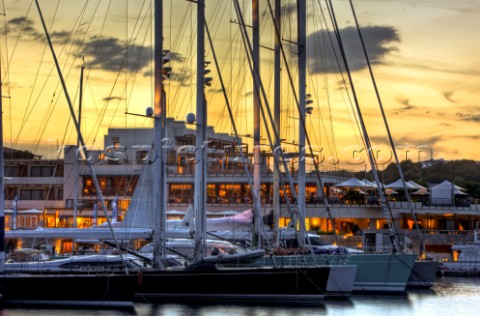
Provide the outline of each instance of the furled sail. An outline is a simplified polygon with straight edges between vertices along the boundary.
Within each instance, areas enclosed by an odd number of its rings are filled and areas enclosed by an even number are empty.
[[[154,219],[153,212],[153,164],[145,164],[142,169],[138,182],[133,193],[131,201],[121,225],[126,227],[145,228],[153,228]]]

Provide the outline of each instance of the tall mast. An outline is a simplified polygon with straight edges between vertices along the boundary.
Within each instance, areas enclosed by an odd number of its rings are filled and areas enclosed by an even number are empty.
[[[79,134],[77,134],[77,149],[74,164],[75,175],[74,192],[74,198],[73,221],[73,227],[76,228],[77,226],[77,211],[78,203],[79,169],[79,159],[78,155],[79,151],[78,148],[80,143],[79,138]],[[82,61],[80,77],[79,92],[79,96],[78,119],[78,123],[81,130],[81,117],[83,97],[83,83],[84,65]],[[96,222],[93,224],[96,225]]]
[[[87,159],[85,159],[87,163],[98,198],[101,203],[103,212],[106,218],[108,226],[111,232],[118,250],[122,249],[121,248],[110,220],[108,214],[105,203],[103,197],[102,191],[97,178],[95,170],[88,156],[88,151],[80,129],[71,100],[66,85],[63,75],[60,68],[59,63],[52,44],[40,7],[38,0],[34,0],[36,4],[47,41],[53,57],[56,69],[57,70],[62,87],[74,125],[79,136],[80,145],[84,154]]]
[[[420,240],[420,258],[425,254],[425,248],[423,235],[419,228],[418,223],[415,212],[414,212],[410,195],[408,191],[406,182],[396,150],[396,149],[389,126],[384,110],[383,105],[370,62],[370,58],[368,56],[364,41],[358,22],[356,13],[352,3],[350,3],[352,10],[355,22],[364,53],[367,63],[373,86],[374,87],[384,123],[387,133],[391,148],[395,158],[395,162],[399,173],[407,201],[408,208],[409,208],[413,218],[416,230],[419,234]],[[380,185],[381,190],[383,193],[383,187]],[[433,160],[433,153],[430,158]],[[388,202],[385,198],[385,202],[388,203]],[[381,183],[377,182],[377,185]],[[393,223],[393,217],[392,220]]]
[[[300,0],[297,5],[298,15],[297,21],[298,25],[298,68],[299,74],[298,85],[299,92],[298,96],[299,100],[299,110],[300,122],[305,122],[306,84],[306,0]],[[301,218],[305,219],[305,140],[305,125],[299,124],[298,167],[298,194],[297,201]],[[306,239],[302,236],[303,230],[300,230],[300,239],[302,243]]]
[[[255,195],[254,196],[257,200],[255,205],[260,205],[261,198],[260,194],[261,170],[260,136],[260,93],[258,85],[259,80],[254,80],[253,89],[253,110],[254,122],[253,145],[254,157],[254,174],[253,183]],[[260,52],[259,29],[259,0],[252,0],[252,41],[253,53],[252,55],[253,63],[257,65],[257,75],[260,76]],[[259,230],[261,218],[256,217],[254,221],[256,227],[254,227],[255,234],[259,237]],[[258,248],[261,244],[261,241],[257,237]]]
[[[204,245],[206,234],[206,183],[205,185],[206,177],[207,138],[206,131],[207,117],[206,119],[207,108],[204,91],[205,69],[204,29],[205,11],[205,4],[204,0],[197,0],[197,76],[196,113],[196,143],[195,160],[196,162],[195,169],[194,202],[195,224],[195,259],[202,259],[205,255],[205,249]]]
[[[341,54],[346,70],[346,71],[351,88],[354,103],[357,113],[362,134],[363,134],[367,155],[375,181],[379,189],[378,192],[380,199],[380,205],[384,213],[385,219],[386,219],[390,235],[390,239],[393,247],[393,252],[397,252],[397,246],[402,246],[398,242],[398,235],[394,231],[395,223],[393,217],[392,218],[390,208],[384,192],[382,189],[382,185],[377,170],[375,158],[372,152],[373,152],[369,136],[366,129],[366,124],[365,124],[357,96],[350,68],[342,40],[338,32],[338,42]],[[338,24],[335,15],[332,13],[332,21],[336,30],[338,30]],[[332,9],[332,4],[330,0],[329,5]]]
[[[166,222],[165,218],[166,205],[165,192],[166,174],[164,166],[164,157],[163,142],[165,125],[165,112],[163,99],[164,97],[162,75],[163,53],[163,0],[155,0],[155,12],[154,16],[155,34],[154,42],[155,46],[154,53],[154,148],[156,152],[156,158],[154,164],[153,198],[153,215],[155,231],[154,236],[154,256],[155,260],[154,265],[158,268],[162,267],[162,260],[164,257],[165,234],[166,236],[165,228]]]
[[[0,116],[1,114],[0,121],[0,273],[4,273],[5,253],[5,214],[4,205],[5,201],[4,190],[4,158],[3,135],[3,95],[2,91],[3,89],[3,85],[1,73],[2,72],[1,65],[1,57],[0,60]]]
[[[274,53],[274,122],[276,131],[280,131],[281,121],[280,109],[281,105],[281,65],[280,42],[279,35],[274,37],[275,42]],[[274,162],[273,197],[273,208],[274,234],[273,245],[278,248],[279,244],[279,235],[278,231],[279,229],[280,207],[280,196],[276,193],[280,191],[280,178],[279,165]],[[278,33],[281,34],[281,0],[275,0],[275,17],[274,22]],[[276,149],[273,153],[277,158],[274,157],[274,161],[278,161],[278,152]],[[275,147],[281,146],[281,142],[276,142]]]

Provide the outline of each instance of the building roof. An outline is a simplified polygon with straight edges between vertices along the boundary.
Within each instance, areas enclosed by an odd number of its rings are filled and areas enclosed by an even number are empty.
[[[4,159],[41,159],[42,155],[36,155],[31,152],[27,150],[18,150],[6,147],[4,147]]]

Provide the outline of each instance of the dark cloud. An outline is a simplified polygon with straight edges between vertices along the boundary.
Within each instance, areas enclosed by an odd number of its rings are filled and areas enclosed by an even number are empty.
[[[21,17],[17,17],[9,20],[8,25],[9,32],[12,36],[12,33],[16,35],[16,36],[22,34],[22,36],[26,36],[27,38],[37,40],[44,37],[42,33],[38,32],[34,26],[34,22],[25,16]]]
[[[69,32],[65,31],[55,31],[50,34],[50,37],[53,42],[63,44],[67,43],[70,39],[71,38],[71,34]]]
[[[147,47],[133,44],[129,46],[127,52],[125,45],[118,38],[112,37],[93,37],[82,46],[83,54],[90,65],[94,68],[110,71],[119,71],[127,68],[131,71],[139,70],[149,65],[151,61],[151,52]]]
[[[31,25],[32,23],[32,21],[28,19],[28,18],[24,16],[25,17],[17,17],[9,20],[8,23],[9,26],[14,28],[17,27],[21,26],[22,24],[27,23],[28,20]]]
[[[405,106],[406,109],[411,109],[416,107],[410,104],[410,99],[408,98],[399,97],[398,96],[397,101],[400,103]]]
[[[103,101],[108,101],[106,102],[118,100],[120,101],[125,99],[124,98],[116,96],[111,96],[103,98]]]
[[[189,86],[190,84],[191,79],[193,76],[193,71],[190,69],[181,68],[177,69],[173,69],[170,76],[169,81],[176,82],[180,83],[183,86]]]
[[[132,72],[146,69],[143,73],[144,77],[153,76],[152,69],[147,69],[149,65],[153,62],[153,52],[152,47],[133,44],[129,46],[127,51],[124,43],[117,38],[113,37],[91,37],[82,47],[83,53],[91,65],[95,68],[110,71],[116,71],[128,68]],[[182,54],[170,51],[164,58],[169,59],[169,63],[166,63],[165,67],[175,63],[182,63],[186,60]],[[181,81],[184,77],[173,72],[170,77],[170,81]]]
[[[83,42],[73,39],[70,32],[62,30],[50,32],[50,37],[53,43],[65,44],[69,41],[79,49],[72,50],[76,55],[79,51],[93,68],[115,72],[126,69],[132,72],[140,71],[145,69],[152,63],[152,47],[134,44],[129,45],[127,50],[125,43],[114,37],[101,37],[97,36],[86,38]],[[20,36],[25,40],[45,41],[45,36],[43,32],[39,32],[33,21],[25,17],[16,17],[8,21],[8,25],[9,33],[13,36]],[[182,63],[185,58],[181,54],[174,52],[169,52],[168,56],[171,61]],[[149,74],[147,69],[144,74]]]
[[[456,115],[460,120],[465,121],[480,122],[480,114],[474,114],[460,113],[456,113]]]
[[[403,107],[397,109],[392,113],[396,115],[406,112],[411,111],[417,109],[417,106],[412,105],[409,98],[402,97],[398,97],[397,100]]]
[[[400,149],[403,148],[419,148],[417,149],[426,148],[431,148],[443,142],[444,140],[443,136],[422,137],[418,135],[413,135],[415,136],[407,136],[401,137],[395,140],[396,148]]]
[[[183,54],[176,52],[174,52],[170,51],[167,55],[167,57],[171,60],[169,61],[176,62],[184,62],[185,60],[185,58]]]
[[[457,103],[452,97],[454,93],[453,91],[447,91],[443,93],[444,98],[449,101],[453,103]]]
[[[322,30],[312,34],[307,38],[308,52],[308,62],[309,68],[312,73],[337,72],[344,69],[343,61],[341,61],[341,56],[339,47],[334,33]],[[400,38],[395,28],[384,26],[368,26],[361,28],[361,33],[364,40],[369,60],[371,64],[380,64],[390,52],[397,50],[393,43],[400,42]],[[363,69],[367,66],[357,29],[353,27],[350,27],[340,30],[340,36],[342,40],[350,70],[354,71]],[[332,40],[334,48],[329,44],[327,53],[323,48],[326,43],[330,43]],[[337,64],[337,57],[341,66]]]

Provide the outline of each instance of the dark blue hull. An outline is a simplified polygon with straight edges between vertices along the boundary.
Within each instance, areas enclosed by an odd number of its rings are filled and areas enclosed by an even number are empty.
[[[321,304],[325,294],[330,271],[330,267],[286,268],[273,268],[228,268],[212,270],[151,271],[144,271],[139,278],[139,285],[136,296],[136,301],[149,302],[180,302],[203,303],[207,302],[224,303],[267,303],[272,302],[289,304],[294,303]]]
[[[133,306],[134,297],[138,281],[138,277],[136,273],[131,275],[81,274],[45,274],[41,273],[17,274],[7,274],[0,274],[0,285],[1,303],[4,305],[38,305],[51,306],[92,307],[124,307]]]

